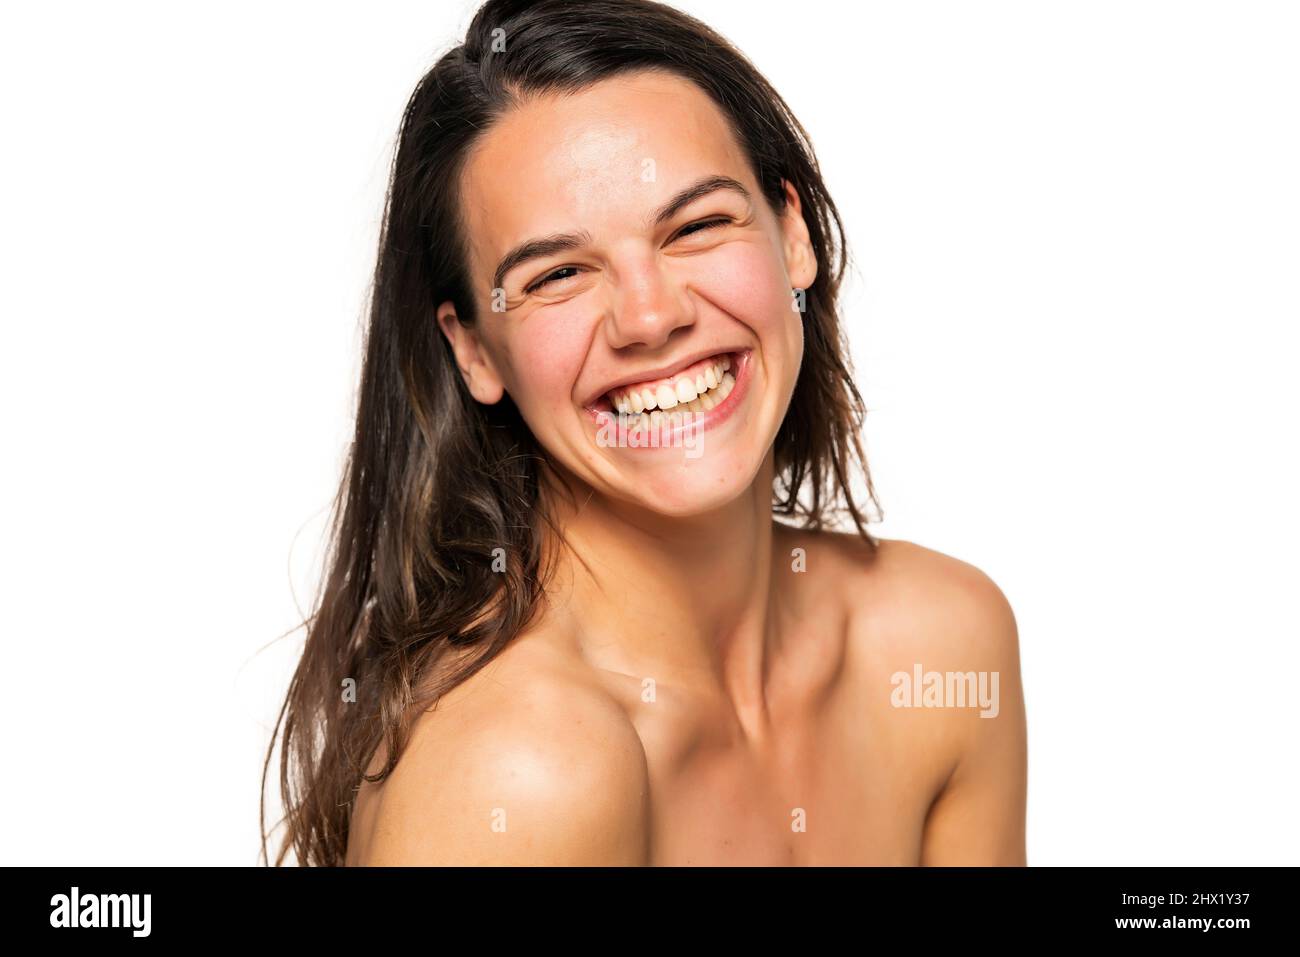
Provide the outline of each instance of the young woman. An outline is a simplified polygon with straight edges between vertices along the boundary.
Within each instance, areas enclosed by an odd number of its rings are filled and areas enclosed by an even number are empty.
[[[493,0],[479,10],[463,43],[441,58],[412,94],[401,126],[378,259],[355,438],[336,513],[334,557],[282,715],[281,786],[288,828],[276,862],[292,851],[302,864],[1024,864],[1025,735],[1015,619],[998,587],[974,567],[910,543],[872,539],[861,502],[875,499],[859,439],[863,413],[835,311],[845,252],[841,225],[805,134],[780,97],[744,57],[697,20],[643,0]],[[977,674],[983,708],[949,699]]]

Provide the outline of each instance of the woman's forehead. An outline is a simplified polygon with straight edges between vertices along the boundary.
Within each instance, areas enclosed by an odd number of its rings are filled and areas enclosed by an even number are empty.
[[[730,176],[756,190],[743,153],[723,113],[704,91],[685,79],[655,71],[615,76],[575,93],[531,97],[497,121],[477,142],[464,167],[461,194],[476,260],[487,262],[524,237],[637,222],[679,187],[706,175]]]

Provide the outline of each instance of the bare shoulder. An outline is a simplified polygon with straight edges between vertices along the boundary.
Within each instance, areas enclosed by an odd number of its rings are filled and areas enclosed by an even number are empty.
[[[886,736],[931,784],[920,859],[925,864],[1024,864],[1027,775],[1027,739],[1016,616],[1004,592],[983,570],[958,558],[903,540],[878,539],[874,549],[855,535],[835,533],[795,533],[806,545],[805,602],[834,603],[841,609],[854,713],[875,715],[874,733]]]
[[[1019,706],[1020,685],[1019,632],[1013,608],[999,585],[982,569],[950,555],[903,540],[880,539],[872,550],[854,537],[842,536],[837,539],[840,587],[846,597],[847,632],[851,655],[875,676],[900,674],[989,675],[988,681],[998,681],[1003,702],[1009,697],[1015,711]],[[980,721],[979,709],[968,707],[942,708],[938,716],[947,721],[963,748],[969,732],[990,732],[989,723]],[[986,714],[997,714],[995,705]]]
[[[1018,634],[1014,612],[1003,590],[982,569],[950,555],[904,540],[876,539],[874,549],[855,534],[828,532],[794,532],[790,542],[802,541],[806,546],[808,600],[823,605],[832,600],[843,608],[853,652],[875,655],[930,654],[943,659],[958,657],[1003,661],[1018,656]]]
[[[644,863],[648,830],[648,770],[639,735],[621,707],[574,663],[542,642],[516,642],[416,721],[409,744],[378,796],[362,865],[618,865]]]
[[[1017,623],[1010,604],[1000,588],[980,569],[952,557],[903,542],[889,542],[882,551],[882,568],[894,594],[912,610],[897,607],[885,613],[914,622],[917,658],[913,665],[908,713],[936,719],[952,746],[952,767],[927,812],[922,839],[921,864],[932,865],[1020,866],[1026,864],[1027,736]]]

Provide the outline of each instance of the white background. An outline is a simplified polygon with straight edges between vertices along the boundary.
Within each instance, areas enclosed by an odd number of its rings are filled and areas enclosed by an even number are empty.
[[[869,416],[867,447],[887,518],[877,531],[953,554],[988,571],[1012,601],[1020,626],[1030,736],[1029,859],[1032,864],[1300,864],[1296,811],[1297,572],[1296,323],[1300,316],[1300,13],[1295,4],[1255,2],[681,2],[734,40],[775,83],[809,130],[848,228],[857,270],[844,303]],[[472,2],[32,6],[7,10],[0,34],[0,286],[4,469],[0,477],[5,622],[3,864],[255,864],[258,796],[262,755],[302,638],[290,631],[312,600],[325,518],[349,437],[361,325],[391,149],[402,107],[417,79],[469,24]]]

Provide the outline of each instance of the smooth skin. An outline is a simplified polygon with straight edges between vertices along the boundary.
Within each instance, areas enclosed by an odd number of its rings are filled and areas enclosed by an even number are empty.
[[[783,216],[770,209],[720,111],[702,91],[676,76],[648,71],[605,81],[574,95],[531,99],[490,128],[471,157],[462,182],[473,275],[484,299],[475,327],[461,327],[449,302],[436,313],[473,397],[489,404],[509,393],[575,496],[552,498],[566,542],[547,541],[558,570],[537,623],[415,722],[408,747],[388,779],[359,789],[346,862],[359,865],[833,865],[838,864],[1021,865],[1025,864],[1026,734],[1015,617],[999,587],[970,564],[911,543],[886,539],[874,555],[853,535],[790,529],[771,518],[772,446],[793,390],[802,354],[802,316],[790,309],[790,290],[811,284],[818,269],[794,189]],[[752,382],[735,414],[708,434],[703,454],[599,447],[584,405],[604,384],[704,352],[752,349]],[[893,674],[924,671],[998,673],[998,716],[982,719],[977,708],[895,708]],[[502,279],[508,311],[491,312],[493,276],[503,256],[527,239],[581,233],[581,245],[517,265]],[[711,177],[733,180],[749,195],[725,187],[700,196],[660,223],[654,218],[683,188]],[[368,770],[383,766],[382,745]]]

